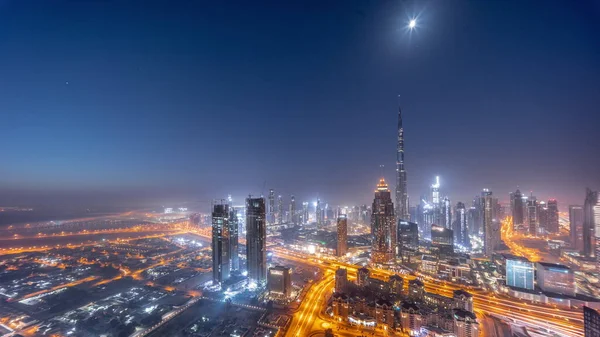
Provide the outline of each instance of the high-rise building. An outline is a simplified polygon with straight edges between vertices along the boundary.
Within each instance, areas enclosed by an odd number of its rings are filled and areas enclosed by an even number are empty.
[[[401,110],[399,107],[398,112],[398,127],[397,152],[396,175],[396,189],[395,193],[396,209],[396,218],[408,221],[410,220],[408,200],[407,189],[407,175],[404,164],[404,136]]]
[[[308,224],[309,222],[309,212],[308,208],[309,204],[308,202],[303,202],[302,205],[303,208],[302,213],[302,223],[304,224]]]
[[[453,230],[440,226],[432,225],[431,230],[431,237],[432,247],[436,249],[440,255],[451,255],[454,251],[453,247],[454,243],[453,239]]]
[[[463,246],[464,247],[470,248],[470,240],[469,235],[468,220],[467,211],[464,203],[458,202],[455,209],[455,219],[453,228],[454,236],[455,243]]]
[[[584,337],[600,337],[600,312],[596,309],[584,306],[583,310],[584,314]]]
[[[558,233],[559,231],[559,221],[558,204],[556,199],[550,199],[547,204],[548,210],[548,221],[547,225],[546,230],[549,233]]]
[[[298,219],[296,209],[296,203],[294,195],[292,195],[290,199],[289,211],[290,217],[290,221],[292,224],[296,224],[298,223]]]
[[[538,206],[537,201],[535,197],[531,196],[527,201],[527,221],[529,232],[532,235],[537,235],[538,231]]]
[[[571,246],[575,249],[582,251],[583,249],[583,230],[584,214],[583,207],[579,205],[569,205],[570,235]]]
[[[397,242],[397,231],[393,203],[391,199],[391,194],[387,184],[383,178],[381,178],[375,191],[375,195],[372,208],[371,226],[373,233],[373,242],[371,256],[371,260],[375,263],[391,263],[394,261]]]
[[[600,200],[598,191],[592,191],[588,188],[586,191],[586,197],[584,205],[584,221],[583,225],[584,251],[584,256],[589,257],[599,257],[598,250],[600,245],[597,245],[598,237],[600,234]]]
[[[461,309],[466,311],[473,312],[473,299],[472,295],[468,292],[461,289],[458,289],[453,291],[453,308]]]
[[[494,204],[494,200],[492,196],[492,191],[485,189],[482,191],[483,213],[483,254],[490,257],[499,241],[500,233],[497,222],[494,221],[493,214]]]
[[[370,273],[370,270],[364,267],[363,267],[359,269],[358,268],[357,281],[357,285],[360,287],[364,287],[368,285]]]
[[[317,224],[318,227],[322,225],[323,225],[323,211],[321,205],[320,199],[317,199],[315,211],[315,217]]]
[[[277,222],[278,224],[282,224],[283,222],[283,217],[284,213],[283,208],[283,200],[281,195],[278,195],[277,206]]]
[[[239,220],[238,213],[237,209],[230,205],[229,220],[229,229],[230,237],[229,254],[231,261],[231,271],[239,270]]]
[[[266,220],[269,225],[273,225],[275,222],[275,194],[273,188],[269,190],[268,202],[267,215]]]
[[[229,219],[230,217],[229,206],[224,200],[222,200],[213,204],[212,216],[212,246],[213,278],[213,284],[221,284],[230,277],[231,265],[230,249],[231,237]]]
[[[510,287],[520,288],[530,290],[534,290],[534,264],[527,259],[523,257],[514,256],[506,258],[506,285]]]
[[[264,198],[256,198],[248,197],[246,200],[246,248],[247,264],[248,278],[252,281],[260,285],[266,281],[267,268],[266,249],[266,234],[265,211],[265,202]]]
[[[512,208],[513,224],[516,226],[525,224],[524,223],[524,209],[523,196],[520,191],[521,190],[517,189],[513,196],[512,205],[513,203]]]
[[[548,213],[549,215],[548,208],[546,202],[542,201],[540,201],[536,204],[538,204],[537,210],[538,224],[537,233],[539,234],[543,234],[547,232],[548,222]]]
[[[348,286],[348,282],[347,269],[343,268],[339,268],[336,270],[335,277],[335,292],[339,293],[343,293],[347,291]]]
[[[480,334],[480,328],[477,319],[476,315],[472,312],[460,309],[455,309],[452,316],[454,321],[453,328],[454,336],[459,337],[478,337]]]
[[[442,219],[442,223],[438,224],[446,228],[451,229],[452,229],[452,217],[451,206],[449,198],[447,196],[443,198],[441,207]]]
[[[439,176],[436,176],[436,182],[431,185],[431,204],[433,208],[433,223],[437,225],[443,225],[442,218],[441,207],[440,190],[439,192],[440,187]]]
[[[343,214],[339,214],[341,215],[337,218],[337,245],[336,254],[338,257],[342,257],[346,255],[347,251],[347,216]]]
[[[419,246],[419,235],[418,224],[402,220],[398,220],[398,242],[400,249],[400,251],[406,248],[410,249],[417,250]]]
[[[290,268],[282,266],[275,266],[268,269],[267,288],[270,294],[276,294],[288,298],[291,296],[292,291],[291,276],[291,272]]]

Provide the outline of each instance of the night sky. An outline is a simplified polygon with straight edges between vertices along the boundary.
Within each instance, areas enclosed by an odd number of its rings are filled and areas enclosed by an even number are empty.
[[[600,3],[592,1],[348,1],[80,1],[0,1],[0,204],[71,200],[94,203],[131,203],[207,200],[232,194],[237,199],[274,188],[286,198],[295,193],[297,201],[314,201],[317,195],[333,204],[369,203],[383,163],[385,176],[393,189],[398,94],[404,115],[409,194],[413,205],[438,173],[441,177],[443,195],[449,195],[452,202],[468,202],[486,186],[504,201],[517,186],[542,198],[557,197],[560,205],[583,202],[585,186],[600,190]],[[418,17],[418,28],[410,33],[405,26],[411,17]]]

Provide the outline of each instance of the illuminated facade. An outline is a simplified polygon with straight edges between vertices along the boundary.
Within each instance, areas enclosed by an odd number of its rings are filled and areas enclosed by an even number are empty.
[[[495,247],[499,242],[500,233],[498,224],[494,222],[493,214],[494,212],[494,200],[492,197],[492,192],[487,189],[482,190],[483,216],[483,224],[483,252],[485,256],[490,256],[493,252]]]
[[[480,332],[480,328],[476,318],[476,315],[472,312],[460,309],[453,310],[454,326],[454,332],[457,337],[478,337]]]
[[[589,257],[598,257],[597,250],[599,248],[596,244],[597,240],[597,235],[600,235],[600,210],[600,200],[598,191],[592,191],[589,189],[586,190],[586,197],[584,207],[583,239],[583,248],[584,256]]]
[[[436,176],[436,182],[431,185],[431,205],[433,209],[433,218],[432,223],[439,225],[443,223],[441,213],[441,206],[440,193],[439,191],[440,187],[439,176]]]
[[[266,246],[266,233],[265,210],[265,202],[264,198],[254,198],[250,197],[246,199],[246,248],[247,264],[248,278],[252,281],[258,284],[265,284],[267,273]]]
[[[348,240],[347,235],[347,216],[342,214],[338,217],[337,222],[337,245],[336,254],[338,257],[342,257],[346,255],[347,251],[347,244]]]
[[[229,231],[230,235],[229,254],[231,261],[231,271],[239,270],[239,220],[238,213],[237,209],[230,205],[229,218]]]
[[[532,235],[537,235],[538,231],[538,209],[539,207],[537,203],[537,200],[532,195],[527,201],[527,221],[529,232]]]
[[[302,213],[302,223],[304,224],[308,224],[309,222],[309,212],[308,208],[309,204],[308,202],[303,202],[302,205],[303,208]]]
[[[452,230],[441,226],[432,225],[431,230],[431,236],[432,248],[438,251],[439,255],[448,255],[453,253],[454,237]]]
[[[401,110],[399,107],[398,114],[398,128],[397,151],[396,176],[396,193],[395,197],[396,205],[396,215],[399,220],[410,220],[408,200],[407,189],[407,175],[404,164],[404,142],[403,127]]]
[[[229,205],[223,201],[213,204],[212,217],[212,260],[213,284],[221,284],[230,277],[231,265],[230,246],[231,240],[231,235],[229,222],[230,216]]]
[[[291,278],[291,273],[290,268],[282,266],[278,266],[269,268],[268,274],[268,278],[267,287],[270,294],[276,294],[287,298],[291,296],[292,291]]]
[[[387,184],[383,178],[381,178],[375,191],[375,196],[372,208],[371,226],[373,233],[373,241],[371,255],[372,262],[377,263],[393,263],[395,260],[395,252],[397,244],[397,227],[395,219],[393,203],[391,199],[391,194]]]
[[[284,211],[283,210],[283,200],[281,195],[278,195],[277,203],[277,207],[276,220],[277,224],[282,224],[283,222]]]
[[[454,236],[455,243],[463,246],[469,248],[470,244],[469,232],[467,211],[464,203],[458,202],[455,209],[455,219],[453,228]]]
[[[537,285],[544,291],[565,295],[574,296],[576,291],[575,278],[572,270],[568,267],[563,265],[543,262],[537,262],[536,265],[537,281]]]
[[[506,258],[506,285],[510,287],[520,288],[530,290],[534,290],[534,264],[525,258],[515,256]]]
[[[439,224],[443,226],[444,227],[450,229],[452,229],[452,217],[451,206],[450,201],[448,197],[444,197],[441,204],[441,209],[442,223]]]

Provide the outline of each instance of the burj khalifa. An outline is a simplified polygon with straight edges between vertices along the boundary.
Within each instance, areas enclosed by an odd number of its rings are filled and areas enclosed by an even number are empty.
[[[402,116],[401,110],[399,107],[398,114],[398,136],[397,143],[396,184],[396,193],[395,197],[396,205],[396,216],[398,220],[403,220],[410,221],[407,190],[407,182],[406,171],[404,165],[404,140]]]

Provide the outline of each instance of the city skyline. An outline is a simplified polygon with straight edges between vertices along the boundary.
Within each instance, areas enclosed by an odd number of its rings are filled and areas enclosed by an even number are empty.
[[[285,196],[293,194],[300,200],[312,200],[318,195],[337,204],[368,204],[371,182],[384,164],[384,177],[394,185],[396,125],[397,95],[401,94],[409,197],[414,201],[427,187],[432,176],[439,175],[451,200],[467,202],[483,188],[490,188],[503,201],[518,186],[545,199],[554,198],[565,204],[581,204],[586,187],[597,190],[600,184],[594,170],[600,159],[593,154],[597,78],[599,74],[593,58],[599,47],[591,34],[599,24],[591,19],[587,5],[553,2],[535,17],[528,15],[538,7],[510,4],[501,10],[511,12],[511,21],[499,20],[498,4],[456,2],[452,5],[437,1],[435,10],[423,15],[413,32],[403,29],[406,15],[423,12],[413,4],[346,2],[344,9],[322,5],[303,7],[296,4],[231,8],[218,3],[202,9],[201,23],[184,13],[198,10],[197,5],[175,6],[165,12],[160,5],[138,8],[130,4],[40,4],[36,11],[18,1],[3,4],[1,30],[11,37],[2,46],[11,52],[0,55],[0,109],[7,112],[1,134],[6,164],[0,168],[1,204],[34,204],[75,200],[83,204],[122,203],[162,203],[173,200],[210,200],[213,196],[232,194],[239,200],[249,193],[260,194],[264,182]],[[223,140],[217,154],[211,145],[220,116],[229,116],[231,132],[238,136]],[[247,43],[232,45],[226,43],[244,27]],[[271,32],[269,26],[283,19],[290,22],[280,33]],[[331,33],[325,37],[303,22],[308,19]],[[229,28],[219,25],[227,15],[238,18]],[[478,62],[464,47],[478,44]],[[351,54],[352,58],[332,64],[338,53]],[[555,38],[566,42],[569,48],[555,49]],[[202,34],[208,27],[216,27],[213,39]],[[333,27],[327,17],[337,15],[341,21]],[[561,68],[553,66],[562,59],[572,60]],[[28,66],[27,62],[39,54],[47,55]],[[517,46],[533,44],[539,47],[525,51]],[[97,19],[101,16],[114,23],[108,26]],[[565,124],[561,115],[567,110],[570,122]],[[304,95],[294,86],[310,88]],[[177,40],[163,38],[171,34],[181,37]],[[139,41],[123,49],[124,42]],[[254,155],[248,148],[263,149]],[[124,30],[129,23],[139,28]],[[301,37],[292,43],[287,36]]]

